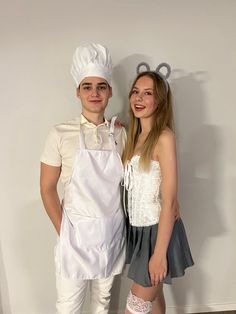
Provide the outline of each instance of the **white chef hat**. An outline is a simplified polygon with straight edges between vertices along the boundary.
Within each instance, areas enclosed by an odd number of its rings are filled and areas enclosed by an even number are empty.
[[[112,61],[110,53],[108,49],[100,44],[92,43],[88,43],[77,47],[73,56],[73,60],[71,69],[71,73],[76,83],[77,88],[85,77],[92,76],[104,78],[108,82],[109,86],[111,82],[112,66]]]

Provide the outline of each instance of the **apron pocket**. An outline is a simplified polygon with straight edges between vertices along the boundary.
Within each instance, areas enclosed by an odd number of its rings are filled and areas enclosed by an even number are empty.
[[[82,217],[79,218],[74,225],[74,228],[75,236],[78,242],[79,247],[85,247],[89,248],[94,247],[98,247],[102,246],[102,236],[101,223],[100,218]]]

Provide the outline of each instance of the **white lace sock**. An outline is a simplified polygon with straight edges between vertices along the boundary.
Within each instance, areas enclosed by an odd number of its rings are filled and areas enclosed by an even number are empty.
[[[126,307],[130,313],[135,314],[147,314],[151,312],[152,306],[152,302],[150,301],[145,301],[142,299],[132,294],[131,290],[127,298],[127,302]]]

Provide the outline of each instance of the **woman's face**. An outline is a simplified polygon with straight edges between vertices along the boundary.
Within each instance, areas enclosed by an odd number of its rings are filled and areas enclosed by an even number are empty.
[[[131,92],[130,103],[131,108],[134,114],[137,118],[143,119],[151,117],[158,107],[157,102],[155,97],[153,80],[148,76],[144,76],[140,78],[139,78],[135,84]]]

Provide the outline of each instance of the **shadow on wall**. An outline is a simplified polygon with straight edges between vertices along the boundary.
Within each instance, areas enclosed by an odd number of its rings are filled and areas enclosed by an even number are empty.
[[[207,286],[206,283],[207,275],[201,265],[201,260],[210,259],[208,248],[213,237],[219,237],[226,231],[221,214],[222,210],[219,206],[220,202],[220,179],[224,170],[222,160],[222,142],[223,134],[218,126],[206,124],[207,118],[207,101],[203,86],[206,74],[202,72],[186,75],[177,71],[171,74],[177,77],[172,80],[171,86],[173,94],[176,128],[177,144],[179,167],[179,199],[181,211],[193,256],[196,265],[186,271],[186,276],[182,279],[175,279],[172,291],[176,304],[181,307],[189,303],[188,299],[193,300],[194,304],[204,305]],[[206,305],[203,310],[207,310]],[[217,261],[214,261],[216,267]]]
[[[129,106],[128,95],[133,81],[136,76],[136,69],[139,63],[144,62],[144,61],[150,64],[150,58],[144,55],[138,54],[133,54],[121,60],[113,69],[114,87],[113,86],[114,92],[118,94],[118,98],[119,98],[122,104],[122,108],[121,112],[118,113],[121,121],[126,125],[127,125],[128,119],[128,114]]]
[[[1,246],[1,242],[0,245],[0,314],[5,314],[3,313],[11,314],[12,312],[10,307],[9,296],[9,292],[6,275],[5,273],[5,269],[2,252]]]

